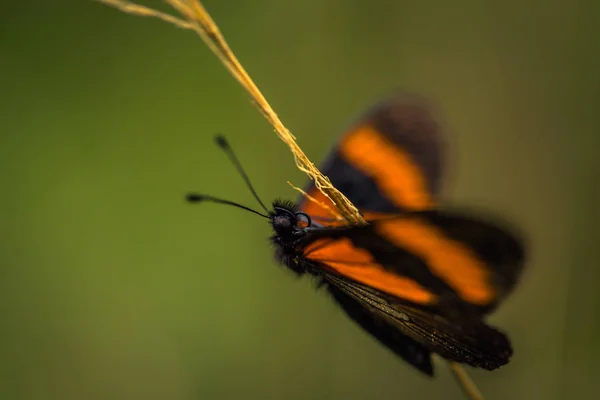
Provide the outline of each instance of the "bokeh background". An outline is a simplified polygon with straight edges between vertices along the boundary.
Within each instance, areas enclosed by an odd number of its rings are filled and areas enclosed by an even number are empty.
[[[129,16],[92,1],[2,1],[0,8],[0,319],[0,399],[367,399],[464,399],[444,364],[438,364],[436,380],[426,378],[400,361],[346,318],[309,280],[297,280],[275,263],[267,239],[270,232],[264,220],[238,210],[211,205],[192,206],[183,202],[183,194],[192,189],[255,205],[227,158],[213,144],[214,133],[223,132],[231,141],[263,199],[297,197],[286,181],[302,186],[306,179],[294,166],[291,155],[249,101],[242,90],[196,36],[158,21]],[[490,320],[510,333],[516,353],[511,364],[494,372],[470,371],[488,399],[550,399],[589,398],[600,393],[600,296],[599,205],[600,3],[593,1],[393,1],[289,0],[225,1],[209,0],[205,3],[244,64],[312,160],[319,161],[352,118],[395,87],[425,93],[443,109],[451,147],[446,200],[489,208],[519,223],[530,234],[531,260],[518,290]]]

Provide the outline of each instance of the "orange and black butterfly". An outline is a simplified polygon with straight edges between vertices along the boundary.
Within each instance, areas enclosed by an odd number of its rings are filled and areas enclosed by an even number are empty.
[[[433,375],[431,354],[435,353],[448,360],[491,370],[506,364],[512,355],[512,348],[507,336],[483,321],[513,289],[523,268],[525,257],[523,242],[512,229],[491,218],[443,207],[438,203],[443,166],[442,132],[428,103],[418,95],[398,94],[374,107],[348,129],[320,169],[343,194],[358,208],[369,224],[362,226],[347,226],[332,214],[333,204],[311,184],[306,191],[310,198],[302,197],[298,203],[275,201],[271,210],[267,209],[257,196],[239,162],[224,138],[218,137],[217,142],[228,154],[266,213],[261,213],[236,203],[206,195],[190,194],[187,198],[189,202],[209,201],[241,207],[270,219],[274,232],[271,238],[278,259],[297,275],[314,275],[349,317],[400,357],[426,374]]]

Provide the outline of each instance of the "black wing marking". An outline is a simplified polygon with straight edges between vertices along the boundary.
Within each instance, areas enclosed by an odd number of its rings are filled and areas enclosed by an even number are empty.
[[[465,321],[448,319],[431,311],[391,301],[372,289],[323,271],[322,279],[328,284],[328,290],[349,316],[369,332],[382,343],[408,362],[426,374],[433,375],[433,369],[428,352],[433,352],[448,360],[466,364],[488,370],[493,370],[507,364],[512,354],[512,348],[508,339],[504,334],[478,320]]]

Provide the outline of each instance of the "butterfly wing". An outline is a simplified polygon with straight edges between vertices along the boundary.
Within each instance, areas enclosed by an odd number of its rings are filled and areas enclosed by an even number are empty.
[[[425,210],[393,216],[374,221],[365,226],[330,227],[312,230],[303,249],[304,258],[310,263],[324,266],[339,275],[368,286],[408,303],[431,308],[437,312],[452,318],[469,317],[480,319],[494,308],[512,289],[522,270],[525,258],[523,240],[514,228],[488,218],[476,217],[472,214],[446,210]]]
[[[491,370],[506,363],[511,354],[510,345],[505,337],[481,321],[512,288],[523,266],[525,254],[521,238],[511,229],[489,219],[452,211],[427,210],[407,213],[374,221],[367,226],[327,228],[314,230],[307,236],[308,243],[303,252],[308,263],[317,267],[318,272],[329,285],[329,290],[349,316],[402,358],[427,374],[432,374],[430,352],[435,352],[448,359]],[[408,317],[400,317],[403,311]]]
[[[321,171],[330,178],[333,185],[345,195],[362,213],[377,212],[386,213],[404,210],[419,210],[431,208],[434,204],[441,185],[442,171],[442,152],[441,133],[432,108],[425,99],[415,94],[399,93],[376,105],[347,129],[321,167]],[[313,202],[300,198],[301,210],[315,218],[331,218],[332,216],[327,210]],[[309,195],[330,207],[334,205],[311,184],[306,190]]]
[[[428,310],[410,306],[390,300],[368,287],[340,278],[334,274],[325,273],[322,278],[327,282],[329,291],[336,301],[346,312],[349,316],[395,353],[426,374],[434,375],[429,351],[433,351],[446,359],[489,370],[493,370],[507,363],[512,355],[512,348],[506,336],[502,333],[479,320],[473,320],[460,323]]]

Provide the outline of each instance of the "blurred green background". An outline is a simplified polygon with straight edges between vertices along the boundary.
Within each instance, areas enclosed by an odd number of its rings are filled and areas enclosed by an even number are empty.
[[[315,293],[310,280],[297,280],[275,263],[267,240],[270,230],[263,220],[248,213],[217,206],[185,205],[182,195],[192,189],[255,205],[227,158],[212,144],[215,132],[228,136],[263,199],[297,197],[286,181],[302,186],[306,179],[294,166],[291,156],[236,83],[196,36],[155,20],[132,17],[92,1],[13,1],[0,4],[0,166],[2,219],[0,225],[0,399],[8,399],[437,399],[464,399],[444,364],[438,364],[436,380],[427,379],[392,355],[349,321],[322,291]],[[351,119],[391,89],[401,87],[424,93],[443,108],[452,148],[446,197],[450,202],[487,207],[516,221],[531,235],[531,261],[518,290],[490,320],[510,334],[516,351],[512,363],[496,372],[470,371],[488,399],[551,399],[588,398],[600,392],[600,297],[599,204],[600,3],[593,1],[420,1],[262,0],[242,2],[207,0],[206,4],[237,54],[313,162],[318,162]]]

